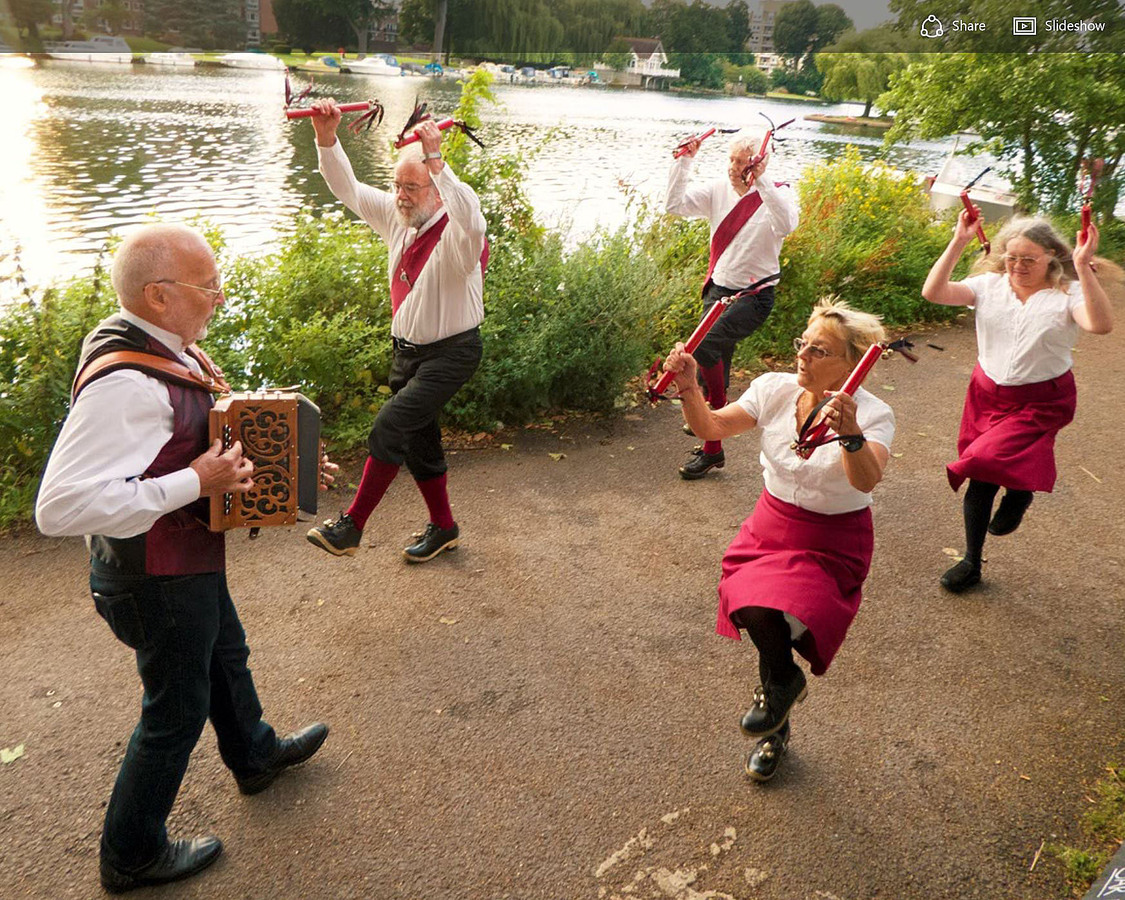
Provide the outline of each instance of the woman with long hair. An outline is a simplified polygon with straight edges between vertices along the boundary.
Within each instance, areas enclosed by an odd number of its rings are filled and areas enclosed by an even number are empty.
[[[986,534],[1007,535],[1017,530],[1036,492],[1051,492],[1056,479],[1054,446],[1056,434],[1072,420],[1077,402],[1071,355],[1080,331],[1107,335],[1113,327],[1110,300],[1097,272],[1118,281],[1121,271],[1106,260],[1095,259],[1099,230],[1092,224],[1084,241],[1080,232],[1074,251],[1048,221],[1040,218],[1011,219],[992,242],[997,252],[978,261],[970,277],[951,283],[950,275],[965,248],[974,238],[976,226],[966,210],[961,212],[949,245],[931,269],[921,293],[933,303],[974,307],[979,358],[969,383],[958,439],[958,459],[947,466],[948,479],[955,492],[968,479],[963,505],[966,540],[965,556],[941,576],[941,585],[957,594],[980,582]],[[1006,490],[993,516],[993,501],[1002,486]]]
[[[793,342],[797,351],[796,374],[773,372],[759,376],[736,402],[716,410],[709,408],[696,381],[697,362],[678,343],[664,367],[674,373],[686,422],[703,440],[723,440],[756,427],[760,429],[764,490],[723,558],[716,632],[740,641],[743,628],[758,650],[760,683],[753,691],[753,707],[741,718],[742,731],[758,741],[745,762],[746,773],[761,782],[772,778],[790,741],[790,709],[808,693],[805,675],[793,656],[794,649],[809,662],[813,675],[823,675],[841,645],[861,602],[861,588],[869,569],[873,547],[871,493],[882,477],[895,427],[891,407],[860,387],[853,396],[840,391],[847,377],[868,348],[886,337],[878,318],[830,298],[816,304],[803,334]],[[828,401],[818,414],[841,440],[821,446],[806,460],[792,449],[800,427],[823,399]]]

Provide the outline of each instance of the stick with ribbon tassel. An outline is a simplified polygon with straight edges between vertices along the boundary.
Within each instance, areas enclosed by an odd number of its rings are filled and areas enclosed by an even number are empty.
[[[872,344],[850,374],[841,388],[841,392],[853,396],[876,363],[881,358],[888,358],[896,351],[912,362],[917,362],[917,356],[911,352],[914,345],[905,338],[893,342]],[[825,419],[815,422],[823,407],[833,398],[829,396],[818,403],[809,414],[798,433],[798,439],[792,443],[791,448],[803,459],[809,459],[816,448],[837,441],[847,442],[849,435],[833,435]]]
[[[368,130],[382,122],[384,115],[384,108],[378,100],[373,99],[368,101],[340,104],[338,108],[342,113],[361,112],[365,114],[358,117],[347,125],[348,129],[357,135],[361,130]],[[292,104],[299,103],[314,92],[314,86],[311,81],[300,93],[294,96],[288,75],[285,76],[285,95],[286,99],[285,116],[290,120],[312,117],[316,112],[310,108],[290,108]]]

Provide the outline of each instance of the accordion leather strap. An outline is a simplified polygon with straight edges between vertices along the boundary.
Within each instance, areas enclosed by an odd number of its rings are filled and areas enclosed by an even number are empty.
[[[159,379],[189,387],[202,389],[217,394],[230,393],[230,388],[223,378],[222,373],[201,350],[193,345],[187,350],[200,364],[206,374],[200,375],[184,364],[157,355],[139,351],[113,351],[98,357],[85,367],[76,379],[72,392],[72,402],[76,399],[83,387],[98,377],[120,369],[136,369]]]

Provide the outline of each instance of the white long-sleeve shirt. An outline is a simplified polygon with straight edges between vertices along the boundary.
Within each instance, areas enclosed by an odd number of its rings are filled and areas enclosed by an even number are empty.
[[[783,239],[796,228],[799,220],[798,205],[792,188],[776,186],[767,174],[763,179],[756,179],[750,193],[759,192],[763,204],[738,232],[718,261],[711,277],[714,284],[733,289],[744,288],[780,270],[779,259]],[[689,186],[693,160],[685,156],[673,162],[670,170],[665,206],[667,212],[678,216],[708,218],[712,240],[718,226],[741,198],[727,179],[718,179],[696,187]]]
[[[392,319],[391,332],[393,336],[418,344],[426,344],[466,331],[479,325],[483,318],[483,279],[480,262],[485,240],[486,225],[476,193],[456,177],[447,164],[432,178],[442,200],[442,209],[419,229],[405,227],[397,213],[394,195],[359,182],[343,149],[338,141],[329,148],[317,145],[320,171],[333,194],[349,209],[365,221],[388,244],[389,256],[388,272],[391,280],[406,248],[440,219],[443,211],[449,215],[448,225],[416,281]]]
[[[52,536],[102,535],[125,539],[148,531],[157,519],[196,500],[200,495],[200,481],[191,466],[156,478],[139,479],[173,435],[173,412],[167,384],[138,370],[122,369],[98,378],[83,389],[67,417],[50,456],[39,491],[35,513],[40,532]],[[199,373],[200,365],[185,352],[179,336],[159,328],[123,309],[117,313],[175,352],[180,360]]]

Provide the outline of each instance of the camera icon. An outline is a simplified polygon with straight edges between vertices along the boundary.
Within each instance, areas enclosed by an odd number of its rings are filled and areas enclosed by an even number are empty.
[[[1022,36],[1035,36],[1037,33],[1037,17],[1013,17],[1012,24],[1012,31],[1013,35]]]

